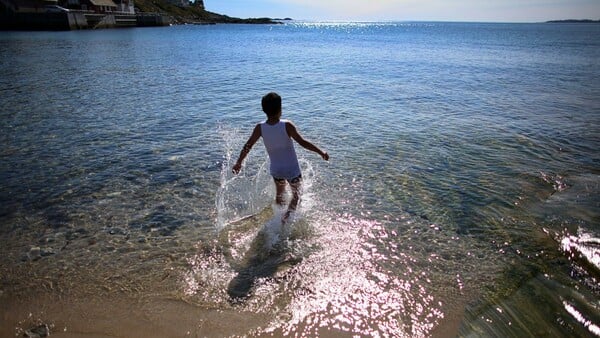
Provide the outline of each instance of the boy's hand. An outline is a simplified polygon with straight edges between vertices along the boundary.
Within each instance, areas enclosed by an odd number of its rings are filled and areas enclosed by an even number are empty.
[[[232,171],[234,174],[238,174],[239,173],[241,169],[241,164],[239,163],[237,163],[233,166]]]
[[[327,152],[323,152],[321,156],[322,156],[323,159],[327,161],[329,160],[329,156]]]

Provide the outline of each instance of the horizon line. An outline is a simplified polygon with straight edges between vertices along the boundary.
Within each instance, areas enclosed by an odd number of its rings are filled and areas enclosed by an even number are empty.
[[[301,22],[324,23],[415,23],[419,22],[430,23],[487,23],[510,24],[524,24],[547,23],[600,23],[600,19],[594,20],[596,19],[549,19],[541,21],[498,21],[492,20],[488,21],[484,20],[436,20],[414,19],[396,19],[374,20],[367,19],[363,20],[357,19],[359,20],[329,19],[296,19],[289,17],[281,18],[259,17],[249,17],[249,19],[267,18],[276,21],[290,21]]]

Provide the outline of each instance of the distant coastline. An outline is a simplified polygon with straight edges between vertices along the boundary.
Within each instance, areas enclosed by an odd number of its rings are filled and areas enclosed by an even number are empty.
[[[600,23],[600,20],[582,19],[566,19],[564,20],[554,20],[546,21],[546,23]]]
[[[164,26],[183,24],[215,24],[219,23],[238,24],[281,24],[281,21],[269,18],[251,18],[243,19],[206,11],[203,0],[58,0],[0,0],[0,30],[68,30],[135,27]]]
[[[175,0],[134,0],[136,9],[140,12],[147,13],[160,13],[168,16],[172,18],[172,24],[206,24],[229,23],[252,24],[274,24],[279,23],[270,18],[237,18],[208,11],[204,5],[204,1],[200,1],[196,0],[192,2],[183,0],[177,5]]]

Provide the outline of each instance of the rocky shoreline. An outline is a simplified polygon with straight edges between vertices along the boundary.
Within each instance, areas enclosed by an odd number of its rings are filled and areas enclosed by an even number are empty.
[[[21,11],[0,2],[0,30],[71,30],[109,28],[143,27],[154,26],[166,26],[184,24],[216,24],[220,23],[231,24],[278,24],[282,21],[269,18],[251,18],[243,19],[206,11],[203,4],[197,5],[192,4],[184,6],[175,5],[165,0],[135,0],[135,13],[132,6],[130,13],[120,12],[104,12],[100,13],[75,9],[68,9],[62,8],[62,12],[53,12],[34,10]]]
[[[224,23],[247,24],[275,24],[279,22],[270,18],[247,18],[245,19],[232,17],[208,11],[204,7],[203,2],[198,5],[193,4],[188,6],[182,7],[173,4],[165,0],[135,0],[135,5],[136,9],[143,13],[158,13],[172,17],[172,24],[211,24]]]

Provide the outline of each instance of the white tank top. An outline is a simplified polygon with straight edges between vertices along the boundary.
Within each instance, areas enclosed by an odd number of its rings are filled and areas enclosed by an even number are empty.
[[[290,180],[295,178],[301,175],[299,164],[291,137],[287,134],[286,127],[286,120],[280,120],[276,125],[270,125],[265,122],[261,124],[261,133],[263,140],[265,146],[270,159],[270,173],[274,178]]]

